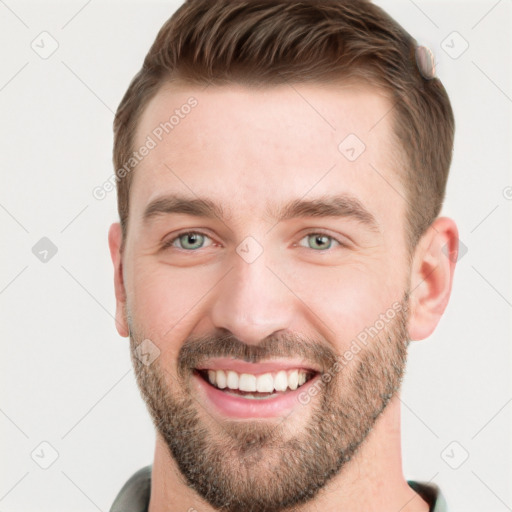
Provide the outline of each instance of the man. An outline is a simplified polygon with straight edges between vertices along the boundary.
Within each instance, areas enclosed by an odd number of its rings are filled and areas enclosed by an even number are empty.
[[[117,175],[119,222],[110,226],[109,243],[115,271],[116,325],[121,336],[129,337],[137,381],[157,431],[154,464],[134,474],[112,504],[112,512],[229,511],[444,511],[446,503],[437,485],[404,479],[401,462],[399,393],[409,342],[427,338],[437,326],[449,299],[458,247],[458,230],[451,218],[439,217],[452,155],[454,122],[449,100],[425,53],[418,53],[415,40],[380,8],[364,0],[314,0],[230,1],[189,0],[164,24],[119,107],[115,121],[114,161]]]

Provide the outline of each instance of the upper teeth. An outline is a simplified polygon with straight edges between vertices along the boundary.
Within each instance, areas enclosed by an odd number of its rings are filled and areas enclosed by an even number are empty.
[[[261,392],[286,391],[287,387],[294,391],[299,386],[305,383],[308,371],[296,369],[285,371],[283,370],[276,373],[267,373],[256,376],[256,375],[244,373],[240,374],[234,371],[214,370],[208,370],[208,379],[210,383],[222,389],[226,388],[250,392]]]

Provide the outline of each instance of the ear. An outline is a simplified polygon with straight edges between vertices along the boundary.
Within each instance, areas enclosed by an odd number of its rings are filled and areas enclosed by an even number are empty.
[[[420,240],[416,249],[411,268],[410,316],[408,326],[409,335],[411,340],[419,340],[427,338],[435,329],[448,303],[451,292],[453,277],[458,255],[459,240],[457,226],[452,219],[445,217],[438,217],[432,224]]]
[[[122,234],[120,223],[113,223],[110,227],[108,235],[108,239],[111,257],[114,267],[114,282],[116,301],[116,311],[115,318],[117,331],[121,336],[126,337],[129,335],[129,331],[126,314],[126,294],[124,284],[123,275],[122,256],[121,252]]]

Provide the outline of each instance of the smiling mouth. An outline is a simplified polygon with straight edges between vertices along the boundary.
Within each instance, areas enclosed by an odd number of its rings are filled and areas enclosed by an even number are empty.
[[[282,370],[257,375],[248,373],[240,373],[230,370],[195,369],[193,372],[201,378],[211,386],[229,395],[251,399],[266,399],[285,394],[298,389],[318,374],[318,372],[301,368]]]

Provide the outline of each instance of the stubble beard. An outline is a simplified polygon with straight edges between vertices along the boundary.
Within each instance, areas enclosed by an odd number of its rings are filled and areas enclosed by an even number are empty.
[[[401,385],[405,369],[409,340],[407,330],[408,296],[406,292],[394,319],[336,373],[332,369],[339,356],[329,347],[290,337],[269,340],[260,346],[248,346],[231,337],[209,337],[201,342],[185,343],[186,349],[178,354],[177,375],[162,369],[158,359],[148,366],[134,356],[135,347],[145,338],[130,328],[131,355],[139,388],[157,430],[188,485],[206,502],[216,509],[228,512],[278,512],[291,511],[313,499],[331,478],[343,470],[371,431],[377,419]],[[311,411],[298,410],[301,417],[308,416],[306,425],[297,434],[292,416],[270,421],[219,421],[207,412],[191,393],[192,368],[201,358],[231,355],[255,362],[266,357],[278,357],[286,354],[291,356],[306,355],[334,375],[329,382],[321,381],[318,393],[308,405],[297,404],[297,408],[306,407]]]

